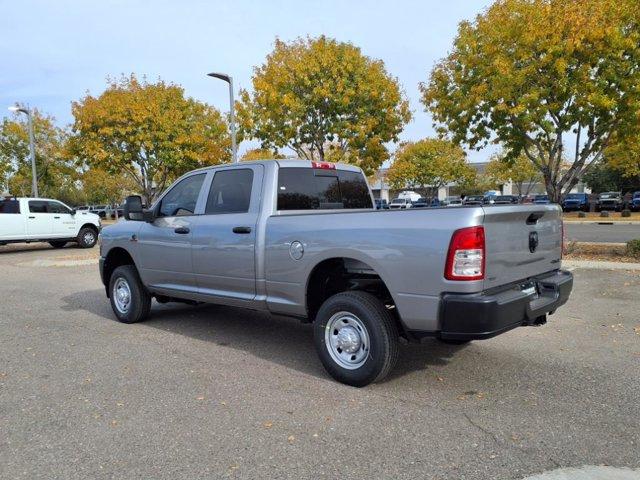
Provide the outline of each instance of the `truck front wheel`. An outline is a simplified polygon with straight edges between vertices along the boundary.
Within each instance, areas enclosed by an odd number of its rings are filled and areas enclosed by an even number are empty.
[[[324,367],[331,376],[338,381],[352,386],[361,387],[383,379],[392,369],[398,359],[398,330],[394,319],[383,303],[369,293],[356,291],[338,293],[327,299],[321,306],[314,323],[314,341],[317,352]]]
[[[134,323],[145,319],[149,314],[151,303],[151,297],[143,285],[136,269],[133,265],[125,265],[116,268],[111,275],[109,282],[109,295],[112,308],[119,321],[125,323]]]
[[[80,231],[77,238],[78,245],[82,248],[90,248],[94,247],[97,241],[97,231],[90,227],[83,227]]]

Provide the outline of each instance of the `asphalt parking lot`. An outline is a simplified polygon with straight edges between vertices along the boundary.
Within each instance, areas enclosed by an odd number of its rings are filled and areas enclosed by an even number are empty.
[[[635,468],[640,467],[640,319],[638,315],[640,271],[575,271],[575,290],[570,302],[543,327],[519,329],[496,338],[458,348],[432,342],[402,346],[400,363],[387,381],[360,390],[335,383],[326,375],[313,350],[311,328],[296,321],[224,307],[208,306],[154,305],[150,321],[128,326],[114,320],[93,262],[98,250],[31,248],[0,250],[0,478],[22,479],[151,478],[324,478],[517,479],[556,468],[599,464]]]

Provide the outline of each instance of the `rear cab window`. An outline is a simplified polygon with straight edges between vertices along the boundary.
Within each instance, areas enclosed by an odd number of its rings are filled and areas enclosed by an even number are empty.
[[[374,207],[365,178],[360,172],[341,170],[330,170],[294,167],[282,167],[278,172],[277,210],[309,210],[332,209],[373,209]]]
[[[0,214],[20,214],[20,204],[18,200],[14,199],[10,199],[2,198],[0,201]]]

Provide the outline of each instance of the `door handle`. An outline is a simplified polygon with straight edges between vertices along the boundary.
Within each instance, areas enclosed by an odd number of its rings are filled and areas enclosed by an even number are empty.
[[[35,219],[35,216],[30,216],[27,218],[31,219]]]
[[[191,230],[187,227],[178,227],[174,229],[174,232],[178,234],[188,234],[190,231]]]
[[[60,219],[60,217],[59,216],[55,216],[52,218],[56,219]]]
[[[251,233],[251,227],[243,226],[237,226],[232,229],[233,233],[240,234],[247,234]]]

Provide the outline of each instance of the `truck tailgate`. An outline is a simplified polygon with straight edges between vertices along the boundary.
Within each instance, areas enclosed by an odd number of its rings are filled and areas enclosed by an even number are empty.
[[[485,214],[483,223],[485,231],[486,253],[484,290],[518,281],[536,275],[560,268],[562,245],[562,221],[560,207],[555,205],[516,205],[512,206],[494,206],[484,207]]]

